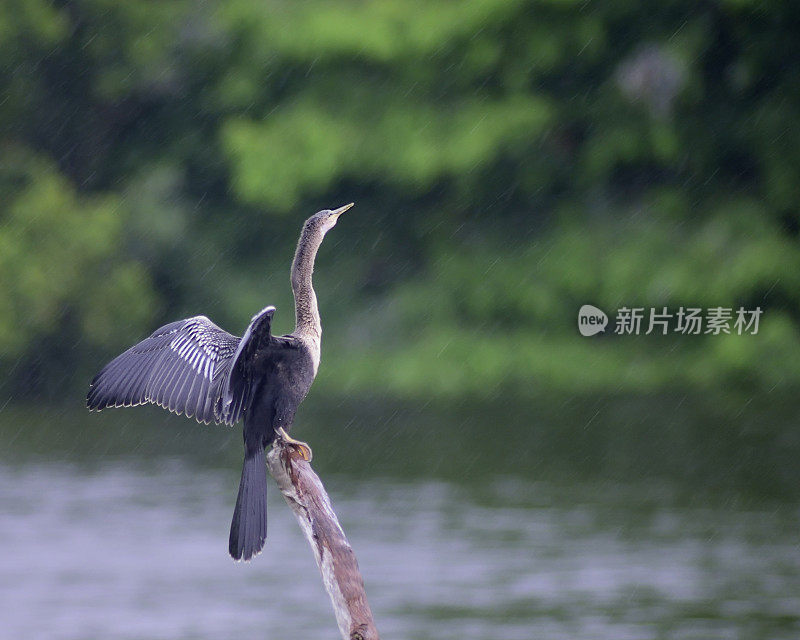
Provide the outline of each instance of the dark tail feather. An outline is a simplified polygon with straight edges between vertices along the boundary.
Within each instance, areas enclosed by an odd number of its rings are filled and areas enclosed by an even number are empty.
[[[261,551],[265,543],[267,531],[267,483],[265,453],[263,447],[253,454],[246,453],[239,490],[231,526],[229,542],[229,553],[236,560],[248,560]]]

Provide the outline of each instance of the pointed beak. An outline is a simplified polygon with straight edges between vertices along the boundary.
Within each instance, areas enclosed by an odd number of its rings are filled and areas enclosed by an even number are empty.
[[[339,216],[343,213],[347,211],[349,209],[354,206],[354,203],[350,203],[348,204],[343,206],[337,209],[332,211],[332,215]]]

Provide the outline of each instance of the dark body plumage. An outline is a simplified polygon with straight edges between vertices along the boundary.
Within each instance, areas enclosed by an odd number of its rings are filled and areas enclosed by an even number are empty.
[[[229,538],[229,551],[234,558],[248,560],[262,549],[266,538],[267,519],[265,450],[276,437],[279,429],[289,432],[299,405],[308,393],[316,374],[320,356],[321,324],[311,278],[315,256],[325,234],[350,205],[334,211],[325,210],[308,219],[304,225],[292,267],[291,279],[295,302],[296,328],[290,335],[272,336],[271,323],[275,308],[270,305],[254,316],[241,339],[228,333],[202,315],[166,325],[110,362],[93,380],[87,398],[87,406],[93,410],[153,403],[204,423],[216,422],[232,425],[243,418],[244,464]]]

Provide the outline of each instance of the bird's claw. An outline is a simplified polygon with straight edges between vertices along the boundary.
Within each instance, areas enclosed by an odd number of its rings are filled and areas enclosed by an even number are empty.
[[[305,461],[310,462],[312,459],[312,451],[310,447],[307,443],[291,438],[282,427],[277,430],[277,433],[283,442],[283,444],[291,448],[292,450],[297,452]]]

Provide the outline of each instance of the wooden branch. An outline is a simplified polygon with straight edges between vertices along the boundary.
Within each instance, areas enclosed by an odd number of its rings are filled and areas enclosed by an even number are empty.
[[[331,599],[338,626],[344,640],[380,640],[366,596],[363,580],[353,551],[339,523],[328,496],[320,479],[296,449],[279,438],[274,441],[273,446],[267,455],[267,467],[296,517],[312,549],[326,589]]]

